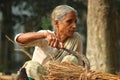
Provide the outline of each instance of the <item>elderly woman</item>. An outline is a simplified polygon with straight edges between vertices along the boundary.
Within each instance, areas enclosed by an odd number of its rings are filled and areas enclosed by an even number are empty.
[[[72,55],[71,56],[67,56],[67,52],[61,49],[64,48],[71,50],[76,51],[80,53],[82,52],[82,44],[81,39],[79,33],[75,32],[76,28],[77,18],[77,11],[73,8],[67,5],[58,5],[53,11],[51,15],[51,18],[54,31],[46,30],[41,30],[37,32],[33,32],[21,33],[17,35],[16,34],[15,40],[17,44],[26,47],[35,46],[35,51],[34,49],[32,60],[24,64],[25,70],[26,68],[27,76],[32,78],[35,79],[39,80],[42,73],[40,73],[35,67],[38,63],[39,66],[47,64],[49,61],[54,60],[61,62],[63,60],[67,60],[72,62],[76,64],[78,64],[78,62],[74,62],[73,59],[77,59],[76,58],[76,57]],[[68,57],[65,59],[63,58]],[[32,70],[33,65],[34,67]],[[72,59],[70,59],[71,57]],[[39,73],[39,76],[38,74]]]

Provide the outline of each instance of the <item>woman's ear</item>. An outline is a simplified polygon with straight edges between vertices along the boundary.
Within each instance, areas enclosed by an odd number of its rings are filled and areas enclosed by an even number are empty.
[[[59,24],[58,25],[58,20],[54,20],[54,24],[57,28]]]

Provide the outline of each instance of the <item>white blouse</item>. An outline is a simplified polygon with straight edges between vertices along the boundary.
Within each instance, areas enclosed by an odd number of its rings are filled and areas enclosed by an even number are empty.
[[[57,53],[58,50],[57,49],[50,46],[48,44],[46,39],[41,39],[30,42],[26,44],[23,44],[16,41],[17,37],[23,33],[19,33],[21,34],[17,34],[15,37],[15,41],[17,45],[25,47],[35,46],[35,49],[33,53],[32,60],[32,61],[36,61],[40,63],[41,64],[45,64],[43,62],[45,61],[43,60],[48,61],[52,56],[56,55],[54,54]],[[82,52],[82,48],[81,39],[80,41],[80,46],[79,44],[77,49],[78,49],[80,50],[76,50]],[[40,30],[40,31],[37,32],[41,32],[42,31],[42,32],[47,30]],[[52,33],[54,32],[52,31],[51,31]]]

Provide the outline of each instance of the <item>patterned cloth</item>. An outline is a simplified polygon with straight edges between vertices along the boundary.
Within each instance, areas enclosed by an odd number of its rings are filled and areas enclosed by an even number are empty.
[[[80,53],[82,53],[82,49],[81,51],[82,47],[81,44],[80,46],[81,42],[80,40],[81,40],[79,35],[76,33],[73,37],[68,39],[64,44],[64,47],[67,49],[79,52]],[[55,55],[55,59],[58,61],[62,61],[63,58],[67,55],[69,54],[65,51],[63,50],[61,50]]]

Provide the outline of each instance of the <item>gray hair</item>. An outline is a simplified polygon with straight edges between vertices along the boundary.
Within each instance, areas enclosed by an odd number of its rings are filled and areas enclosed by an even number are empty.
[[[73,8],[71,6],[65,5],[60,5],[58,6],[54,9],[53,10],[52,15],[51,13],[52,24],[54,31],[56,27],[55,28],[54,22],[55,20],[62,21],[67,13],[72,12],[72,11],[75,12],[75,13],[77,17],[77,11]]]

